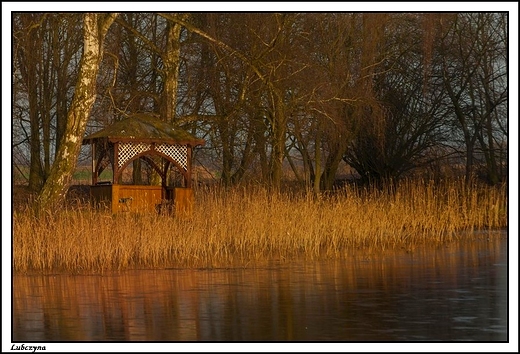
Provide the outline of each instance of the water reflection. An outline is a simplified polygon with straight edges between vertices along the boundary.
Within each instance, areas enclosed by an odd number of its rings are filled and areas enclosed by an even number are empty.
[[[507,239],[494,238],[427,249],[416,249],[411,252],[390,252],[379,254],[353,254],[340,261],[336,260],[274,264],[256,268],[181,270],[141,270],[101,276],[15,276],[13,280],[13,341],[273,341],[507,341]]]

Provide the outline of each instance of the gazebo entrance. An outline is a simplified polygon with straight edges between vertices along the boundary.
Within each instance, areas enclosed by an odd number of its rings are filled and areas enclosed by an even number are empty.
[[[104,206],[109,208],[113,213],[124,212],[149,212],[160,211],[165,208],[172,208],[177,213],[191,213],[193,205],[192,172],[192,151],[195,146],[204,145],[204,140],[198,139],[150,114],[135,114],[83,139],[83,144],[90,144],[92,148],[92,184],[90,188],[91,199],[96,207]],[[149,177],[147,182],[143,183],[140,172],[140,164],[133,162],[139,162],[149,167],[147,170]],[[112,173],[107,182],[100,177],[107,167],[111,167]],[[132,170],[130,181],[128,170]]]

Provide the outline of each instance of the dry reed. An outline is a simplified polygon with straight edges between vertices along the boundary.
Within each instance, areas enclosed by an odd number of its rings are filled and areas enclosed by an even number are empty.
[[[36,217],[29,209],[13,213],[13,268],[15,272],[62,272],[85,273],[140,268],[184,267],[217,267],[253,264],[274,259],[288,260],[293,258],[346,257],[351,249],[364,249],[369,252],[392,248],[403,248],[411,250],[419,244],[449,242],[460,237],[471,237],[472,233],[461,232],[486,229],[492,230],[507,227],[507,187],[494,188],[466,184],[462,182],[449,182],[439,185],[427,182],[404,182],[396,186],[383,189],[366,189],[348,186],[327,195],[316,196],[311,193],[271,193],[259,187],[225,189],[211,188],[197,190],[195,209],[191,218],[183,218],[160,215],[110,214],[83,208],[67,209]]]

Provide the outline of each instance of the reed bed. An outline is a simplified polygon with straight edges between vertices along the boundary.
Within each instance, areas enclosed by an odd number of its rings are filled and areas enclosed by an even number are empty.
[[[260,187],[206,188],[197,190],[194,212],[190,218],[151,214],[145,215],[128,214],[113,215],[87,208],[68,208],[36,217],[29,208],[15,211],[13,215],[13,268],[15,273],[42,272],[96,273],[123,269],[245,266],[273,260],[288,260],[296,258],[347,257],[351,249],[363,249],[369,252],[398,248],[412,250],[420,244],[449,242],[461,237],[479,237],[475,230],[494,230],[507,227],[507,191],[505,186],[499,188],[473,185],[458,181],[437,185],[430,182],[405,181],[396,186],[379,189],[348,186],[325,195],[316,195],[312,193],[272,192]]]

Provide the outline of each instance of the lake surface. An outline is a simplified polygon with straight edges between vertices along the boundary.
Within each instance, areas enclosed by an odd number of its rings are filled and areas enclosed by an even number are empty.
[[[355,252],[341,260],[278,262],[256,267],[224,269],[189,269],[134,270],[115,274],[93,275],[18,275],[13,277],[12,310],[12,342],[61,342],[65,341],[108,342],[170,341],[185,342],[221,341],[226,342],[250,341],[257,342],[345,341],[362,342],[467,341],[508,342],[508,258],[506,235],[468,242],[463,241],[441,246],[370,254]]]

